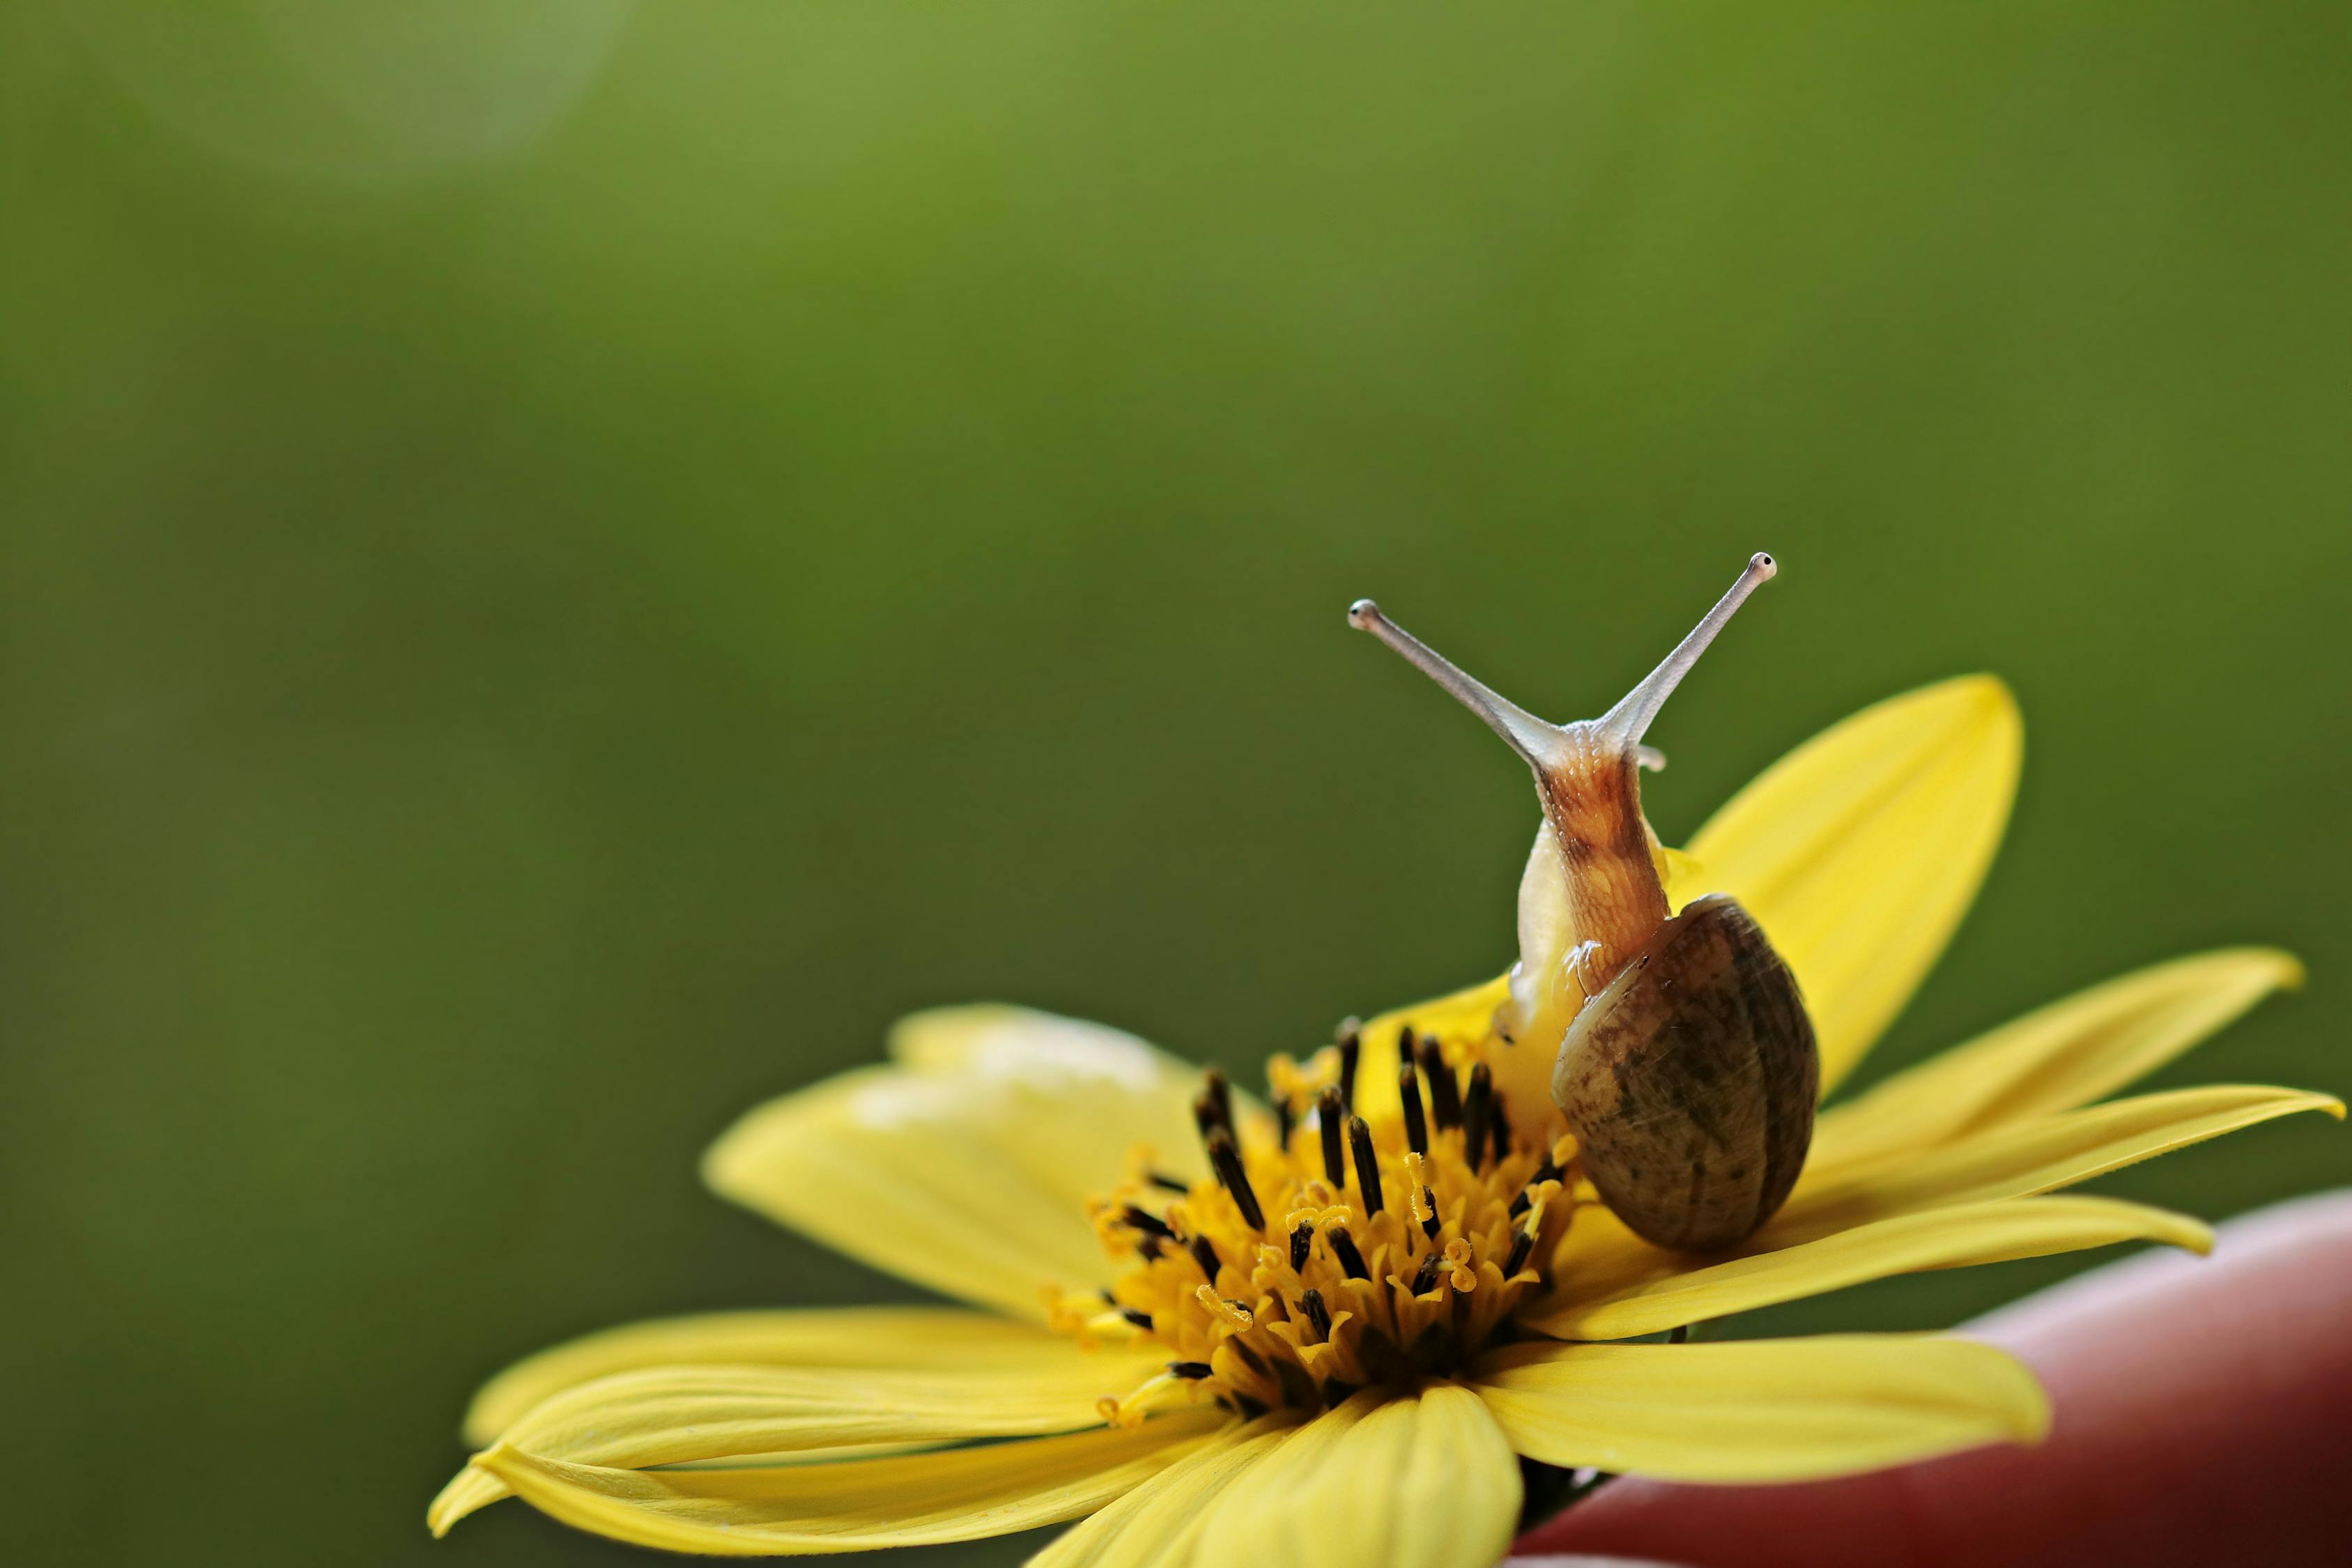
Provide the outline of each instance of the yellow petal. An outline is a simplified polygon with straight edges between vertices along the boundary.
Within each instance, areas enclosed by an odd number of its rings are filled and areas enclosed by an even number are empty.
[[[1917,1154],[1844,1165],[1801,1186],[1760,1236],[1768,1240],[1790,1240],[1819,1235],[1878,1217],[1934,1205],[2031,1194],[2073,1184],[2164,1152],[2290,1114],[2317,1110],[2343,1118],[2344,1104],[2331,1096],[2262,1086],[2221,1085],[2150,1094],[1995,1128]]]
[[[1000,1317],[945,1307],[879,1307],[829,1310],[736,1311],[652,1321],[604,1331],[542,1351],[508,1368],[481,1387],[466,1414],[463,1431],[467,1444],[484,1447],[533,1405],[555,1393],[616,1373],[661,1366],[715,1364],[831,1367],[957,1367],[980,1363],[1058,1362],[1072,1353],[1069,1341]]]
[[[1547,1463],[1696,1481],[1753,1482],[1818,1479],[1879,1468],[1994,1442],[2039,1440],[2048,1428],[2048,1402],[2030,1371],[1993,1347],[1934,1337],[1843,1335],[1708,1344],[1516,1344],[1487,1357],[1472,1377],[1515,1450]]]
[[[1099,1425],[1096,1401],[1124,1392],[1161,1369],[1163,1356],[1129,1352],[1088,1354],[1069,1342],[1034,1332],[1029,1344],[974,1351],[964,1365],[939,1360],[905,1367],[856,1365],[782,1367],[729,1363],[650,1367],[609,1375],[551,1393],[503,1428],[492,1450],[553,1461],[625,1468],[772,1460],[782,1456],[865,1458],[917,1446],[1067,1432]],[[485,1453],[436,1500],[428,1519],[437,1531],[505,1494],[482,1478],[504,1473]]]
[[[566,1462],[497,1447],[477,1459],[533,1506],[567,1523],[625,1542],[678,1552],[742,1556],[845,1552],[982,1539],[1061,1521],[1092,1511],[1130,1489],[1233,1424],[1222,1409],[1203,1407],[1153,1417],[1133,1431],[1107,1426],[1078,1433],[852,1462],[651,1470]]]
[[[2201,1251],[2210,1249],[2210,1231],[2197,1220],[2141,1205],[2093,1197],[2015,1199],[1947,1206],[1878,1221],[1790,1247],[1699,1268],[1667,1266],[1587,1296],[1591,1281],[1570,1277],[1560,1287],[1567,1302],[1547,1314],[1522,1316],[1527,1326],[1562,1340],[1614,1340],[1649,1334],[1903,1273],[1998,1262],[2148,1238]]]
[[[1456,1383],[1431,1383],[1413,1394],[1369,1389],[1310,1421],[1267,1451],[1217,1500],[1198,1541],[1197,1562],[1209,1564],[1282,1563],[1286,1568],[1362,1568],[1365,1563],[1393,1563],[1421,1568],[1490,1568],[1508,1551],[1522,1499],[1520,1471],[1502,1433],[1477,1396]]]
[[[1199,1561],[1198,1545],[1213,1507],[1233,1482],[1288,1437],[1297,1417],[1277,1412],[1219,1436],[1076,1525],[1029,1562],[1028,1568],[1185,1568]]]
[[[2007,822],[2021,756],[2021,722],[2007,688],[1989,676],[1950,680],[1876,704],[1813,738],[1769,768],[1721,808],[1687,845],[1708,886],[1670,889],[1677,906],[1701,891],[1728,891],[1753,913],[1796,974],[1818,1033],[1824,1093],[1844,1076],[1904,1005],[1942,951],[1977,892]]]
[[[705,1156],[704,1178],[717,1192],[860,1259],[950,1295],[1030,1319],[1043,1316],[1039,1287],[1108,1284],[1113,1272],[1086,1216],[1085,1201],[1122,1177],[1129,1148],[1144,1142],[1171,1173],[1191,1179],[1205,1173],[1189,1109],[1197,1074],[1121,1031],[1022,1009],[991,1005],[920,1014],[900,1025],[892,1049],[906,1065],[856,1070],[752,1110]]]
[[[1913,1152],[1970,1131],[2088,1103],[2145,1076],[2232,1021],[2276,989],[2300,984],[2303,969],[2292,956],[2271,949],[2236,949],[2189,956],[2136,972],[2048,1005],[1899,1074],[1822,1116],[1817,1130],[1812,1166],[1824,1169],[1884,1153]]]

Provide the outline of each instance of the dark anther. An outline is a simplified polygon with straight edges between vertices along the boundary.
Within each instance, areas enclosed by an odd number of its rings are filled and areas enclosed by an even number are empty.
[[[1213,1286],[1217,1279],[1222,1261],[1206,1236],[1194,1236],[1188,1245],[1189,1251],[1202,1270],[1209,1283]]]
[[[1289,1244],[1290,1265],[1294,1271],[1303,1268],[1310,1255],[1313,1234],[1312,1226],[1302,1221],[1290,1232]]]
[[[1432,1190],[1425,1186],[1422,1190],[1422,1204],[1430,1213],[1421,1223],[1426,1236],[1433,1239],[1438,1235],[1443,1226],[1435,1209],[1434,1195]]]
[[[1514,1218],[1526,1212],[1531,1205],[1533,1189],[1546,1182],[1561,1180],[1563,1173],[1561,1168],[1548,1156],[1530,1176],[1528,1184],[1516,1197],[1509,1210],[1510,1216]]]
[[[1112,1290],[1107,1287],[1098,1287],[1097,1293],[1105,1304],[1110,1306],[1117,1306],[1117,1299]]]
[[[1137,1249],[1139,1255],[1148,1260],[1157,1260],[1162,1254],[1168,1243],[1160,1237],[1147,1233],[1138,1237]]]
[[[1137,1328],[1148,1332],[1153,1329],[1153,1319],[1150,1313],[1130,1308],[1121,1310],[1121,1316]]]
[[[1412,1280],[1410,1293],[1415,1296],[1425,1294],[1434,1288],[1444,1263],[1443,1255],[1435,1250],[1425,1255]]]
[[[1335,1189],[1343,1188],[1346,1180],[1343,1147],[1344,1106],[1337,1089],[1327,1087],[1318,1098],[1318,1111],[1324,1165],[1328,1180]]]
[[[1197,1127],[1204,1141],[1222,1125],[1214,1099],[1205,1089],[1193,1099],[1192,1109]]]
[[[1417,1045],[1415,1034],[1410,1024],[1400,1026],[1397,1049],[1400,1061],[1410,1066],[1417,1060]]]
[[[1355,1104],[1355,1086],[1361,1048],[1360,1026],[1357,1019],[1350,1017],[1340,1024],[1338,1043],[1340,1063],[1339,1089],[1343,1102],[1350,1108]]]
[[[1230,1131],[1221,1126],[1209,1135],[1207,1146],[1212,1165],[1219,1180],[1232,1195],[1245,1223],[1253,1229],[1263,1229],[1265,1222],[1263,1211],[1242,1163],[1238,1149]]]
[[[1413,1066],[1409,1061],[1399,1070],[1399,1087],[1408,1145],[1412,1152],[1425,1156],[1428,1152],[1428,1131],[1418,1075]]]
[[[1148,1173],[1147,1179],[1150,1184],[1164,1190],[1181,1194],[1189,1193],[1190,1184],[1180,1178],[1157,1171]]]
[[[1170,1373],[1181,1379],[1195,1381],[1207,1379],[1213,1375],[1213,1369],[1209,1363],[1192,1361],[1180,1361],[1168,1363],[1168,1370]]]
[[[1370,1270],[1351,1235],[1344,1227],[1335,1226],[1324,1233],[1328,1243],[1348,1276],[1360,1279],[1370,1279]]]
[[[1204,1070],[1204,1093],[1213,1101],[1218,1123],[1229,1129],[1234,1128],[1231,1086],[1225,1075],[1220,1068],[1211,1067]]]
[[[1452,1069],[1444,1060],[1438,1042],[1433,1037],[1420,1041],[1419,1055],[1423,1073],[1429,1083],[1430,1107],[1435,1125],[1441,1130],[1460,1126],[1463,1117],[1463,1108],[1458,1083]]]
[[[1473,1067],[1464,1109],[1465,1158],[1474,1170],[1483,1166],[1488,1151],[1488,1138],[1494,1104],[1492,1076],[1490,1068],[1483,1062]]]
[[[1319,1340],[1328,1341],[1331,1331],[1331,1319],[1327,1306],[1319,1291],[1310,1288],[1300,1298],[1300,1306],[1307,1319],[1315,1330]]]
[[[1164,1220],[1134,1205],[1128,1205],[1123,1211],[1123,1217],[1128,1225],[1146,1234],[1164,1239],[1173,1239],[1175,1233]]]
[[[1286,1097],[1276,1096],[1273,1100],[1277,1127],[1277,1146],[1286,1151],[1295,1127],[1295,1114],[1291,1101]]]
[[[1512,1129],[1506,1107],[1504,1096],[1497,1092],[1493,1099],[1492,1122],[1494,1158],[1498,1166],[1507,1158],[1511,1151]]]
[[[1517,1232],[1503,1270],[1504,1278],[1507,1279],[1518,1273],[1531,1252],[1536,1237],[1533,1229],[1523,1229]]]
[[[1369,1125],[1361,1117],[1350,1117],[1349,1128],[1349,1142],[1358,1175],[1358,1181],[1367,1219],[1381,1210],[1383,1197],[1381,1178]]]

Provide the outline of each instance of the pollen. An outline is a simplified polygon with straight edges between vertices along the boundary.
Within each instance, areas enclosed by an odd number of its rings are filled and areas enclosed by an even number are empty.
[[[1223,1075],[1212,1073],[1193,1106],[1211,1176],[1188,1185],[1160,1173],[1146,1149],[1131,1154],[1127,1180],[1089,1205],[1097,1237],[1126,1269],[1100,1297],[1046,1293],[1054,1326],[1088,1343],[1113,1342],[1165,1352],[1165,1370],[1123,1395],[1106,1395],[1097,1407],[1106,1422],[1130,1426],[1165,1406],[1209,1398],[1247,1415],[1279,1408],[1322,1409],[1366,1387],[1447,1374],[1512,1331],[1512,1314],[1523,1299],[1549,1290],[1550,1265],[1576,1209],[1573,1144],[1538,1143],[1549,1106],[1513,1118],[1482,1058],[1486,1040],[1443,1041],[1403,1028],[1389,1065],[1378,1067],[1351,1021],[1339,1042],[1303,1062],[1277,1056],[1269,1066],[1270,1105],[1263,1111],[1238,1105]],[[1359,1105],[1358,1084],[1373,1071],[1395,1074],[1397,1099]]]

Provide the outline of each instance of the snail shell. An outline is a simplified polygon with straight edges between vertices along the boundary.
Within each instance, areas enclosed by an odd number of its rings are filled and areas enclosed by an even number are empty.
[[[1820,1074],[1814,1035],[1793,975],[1740,904],[1719,893],[1696,900],[1673,919],[1573,1017],[1553,1068],[1552,1096],[1579,1140],[1585,1173],[1608,1205],[1640,1236],[1667,1247],[1702,1251],[1731,1247],[1749,1236],[1782,1205],[1802,1167],[1811,1135]]]

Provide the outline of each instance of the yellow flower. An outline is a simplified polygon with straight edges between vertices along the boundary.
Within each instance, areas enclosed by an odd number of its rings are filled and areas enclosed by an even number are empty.
[[[1822,1478],[2043,1433],[2049,1413],[2032,1374],[1996,1349],[1948,1338],[1891,1334],[1683,1344],[1642,1337],[1883,1277],[2150,1238],[2201,1251],[2210,1234],[2196,1219],[2110,1198],[2046,1195],[2129,1163],[2299,1110],[2344,1110],[2325,1095],[2230,1085],[2106,1100],[2299,975],[2284,953],[2242,948],[2161,963],[2043,1008],[1823,1111],[1803,1173],[1784,1208],[1731,1254],[1693,1258],[1643,1243],[1597,1201],[1543,1088],[1549,1064],[1507,1046],[1493,1026],[1508,978],[1364,1024],[1352,1048],[1276,1061],[1263,1104],[1117,1030],[1002,1005],[926,1012],[897,1027],[889,1060],[755,1109],[709,1152],[704,1174],[720,1194],[970,1306],[743,1312],[628,1326],[542,1352],[489,1383],[465,1420],[478,1452],[431,1507],[434,1531],[509,1493],[571,1524],[641,1544],[712,1554],[793,1554],[968,1540],[1082,1518],[1036,1560],[1052,1565],[1268,1562],[1485,1566],[1506,1553],[1523,1507],[1519,1458],[1713,1482]],[[1848,1073],[1916,988],[1972,900],[2007,818],[2021,754],[2020,721],[2002,685],[1971,677],[1882,702],[1801,747],[1731,800],[1669,865],[1672,901],[1727,889],[1756,915],[1801,981],[1817,1029],[1824,1093]]]

